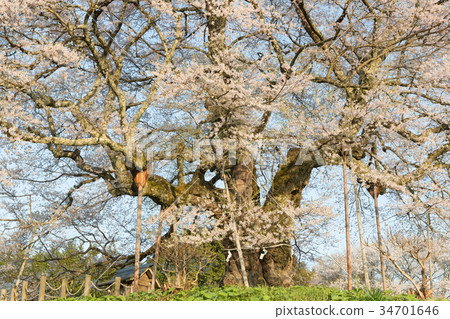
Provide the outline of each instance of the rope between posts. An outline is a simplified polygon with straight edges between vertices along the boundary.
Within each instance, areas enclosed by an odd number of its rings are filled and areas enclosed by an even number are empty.
[[[92,282],[90,283],[93,288],[99,291],[103,291],[105,290],[98,287],[93,283],[95,282]]]
[[[112,287],[113,287],[114,283],[113,283],[108,286],[104,288],[100,288],[93,283],[95,282],[91,282],[91,284],[96,290],[101,291],[106,291]]]
[[[28,293],[32,293],[36,292],[40,285],[36,285],[34,289],[32,290],[30,290],[27,286],[26,291]]]
[[[34,288],[34,289],[31,290],[27,287],[25,287],[25,291],[27,296],[27,299],[22,301],[26,301],[33,300],[36,296],[37,298],[37,294],[33,294],[36,292],[40,285],[36,285]]]
[[[84,286],[84,282],[77,291],[73,293],[72,294],[68,288],[67,287],[67,292],[68,294],[74,296],[72,295],[77,295],[82,289]]]
[[[106,289],[109,289],[113,287],[114,287],[115,283],[110,284],[108,287],[104,288]]]
[[[62,285],[62,283],[59,287],[55,288],[53,288],[47,281],[46,286],[47,286],[51,289],[49,290],[56,291],[57,291],[61,289]]]

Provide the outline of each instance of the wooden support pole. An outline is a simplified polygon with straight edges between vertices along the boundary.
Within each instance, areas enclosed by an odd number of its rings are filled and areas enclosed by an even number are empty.
[[[374,181],[372,192],[369,188],[369,192],[374,199],[375,213],[376,217],[376,221],[378,240],[378,245],[380,260],[381,273],[382,277],[382,281],[383,291],[387,290],[386,280],[384,260],[383,254],[382,237],[381,231],[379,211],[378,202],[378,196],[382,190],[382,185],[378,183],[380,182]],[[372,154],[377,155],[377,149],[376,145],[373,145],[371,150]],[[373,159],[374,166],[376,171],[378,171],[378,162]]]
[[[114,295],[116,296],[120,296],[120,292],[121,278],[119,277],[115,277],[114,290]]]
[[[378,202],[379,186],[375,184],[373,194],[375,209],[376,220],[377,228],[378,240],[378,244],[380,260],[381,273],[382,277],[382,282],[383,290],[384,292],[387,288],[386,281],[385,268],[383,254],[382,238],[380,224],[380,218],[379,213]]]
[[[348,182],[347,175],[347,150],[343,148],[343,177],[344,199],[345,221],[346,243],[347,270],[347,286],[348,290],[352,290],[352,275],[351,258],[350,235],[350,229],[349,210],[348,197],[347,180]]]
[[[10,300],[13,301],[18,301],[18,296],[17,287],[13,286],[15,287],[12,287],[11,291]]]
[[[45,299],[46,280],[46,276],[41,276],[39,292],[39,295],[38,300],[40,301],[44,301]]]
[[[241,246],[240,237],[238,231],[236,222],[234,216],[234,214],[231,210],[231,222],[235,243],[238,254],[238,256],[240,263],[242,276],[245,287],[249,287],[249,285],[247,273],[244,260],[243,253]]]
[[[91,275],[86,275],[85,280],[85,284],[83,296],[90,296],[91,277]]]
[[[234,212],[230,210],[231,218],[231,224],[235,243],[238,254],[241,269],[241,273],[243,281],[245,287],[249,287],[249,284],[243,256],[242,247],[241,249],[240,239],[238,231],[236,222],[234,216]],[[228,187],[226,176],[224,172],[224,169],[225,165],[223,165],[222,174],[224,180],[226,195],[228,203],[231,203],[231,199]]]
[[[24,301],[27,301],[28,283],[28,281],[24,281],[23,283],[22,281],[22,299],[20,300]]]
[[[173,204],[170,206],[165,210],[161,207],[161,210],[159,216],[157,234],[155,242],[155,251],[153,265],[152,277],[151,286],[151,290],[155,290],[156,284],[157,269],[159,258],[160,249],[161,237],[163,221],[163,214],[164,216],[166,210],[169,211],[176,206]]]
[[[60,294],[60,298],[66,298],[68,282],[69,281],[65,278],[63,278],[62,281]]]
[[[7,299],[7,291],[6,289],[2,289],[1,292],[0,301],[6,301]]]
[[[431,241],[430,237],[431,235],[431,221],[430,212],[428,209],[427,214],[427,251],[429,255],[429,276],[430,290],[432,294],[433,288],[433,275],[432,260]]]
[[[134,287],[133,292],[137,293],[139,289],[139,279],[140,257],[140,244],[141,240],[140,236],[141,232],[141,226],[142,204],[143,186],[139,184],[138,189],[138,206],[137,211],[136,234],[135,256],[134,273]]]
[[[142,203],[143,190],[150,176],[151,170],[151,165],[149,165],[146,171],[142,171],[138,172],[134,178],[134,182],[138,188],[138,206],[137,211],[136,232],[136,236],[135,257],[135,261],[134,268],[135,266],[134,277],[134,288],[133,290],[135,293],[138,292],[139,286],[139,276],[140,260],[141,228]]]
[[[366,255],[364,238],[362,222],[361,215],[361,208],[356,178],[352,170],[352,180],[354,192],[355,200],[356,211],[358,226],[360,242],[362,259],[365,282],[366,287],[367,287],[370,291],[371,287],[370,281]]]

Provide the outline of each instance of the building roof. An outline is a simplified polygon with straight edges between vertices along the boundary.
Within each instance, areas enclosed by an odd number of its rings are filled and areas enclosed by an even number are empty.
[[[117,270],[115,276],[114,274],[113,279],[103,282],[102,282],[97,285],[102,286],[108,285],[114,282],[114,278],[119,277],[121,278],[121,282],[132,280],[134,280],[134,266],[129,267]],[[147,263],[143,264],[140,264],[139,269],[139,277],[141,277],[148,269],[152,273],[151,267],[153,266],[153,263]]]
[[[117,270],[117,271],[114,277],[120,277],[122,281],[125,281],[130,279],[134,279],[134,270],[135,272],[134,266],[130,266],[132,267],[129,267]],[[150,268],[153,266],[153,263],[146,263],[144,264],[140,264],[139,269],[139,277]]]

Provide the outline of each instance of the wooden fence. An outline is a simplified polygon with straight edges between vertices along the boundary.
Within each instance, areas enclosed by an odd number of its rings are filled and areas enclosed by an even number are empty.
[[[21,289],[17,289],[17,287],[13,287],[10,293],[5,289],[1,289],[0,301],[27,301],[36,300],[40,301],[49,300],[57,298],[78,297],[91,296],[91,289],[104,294],[117,296],[121,296],[121,287],[124,287],[125,294],[132,292],[132,287],[122,284],[120,277],[115,277],[115,281],[110,285],[104,288],[97,287],[91,280],[91,275],[86,275],[83,284],[79,287],[77,291],[70,291],[68,281],[67,279],[63,279],[59,287],[52,287],[47,281],[46,276],[41,276],[40,283],[32,290],[29,289],[29,281],[22,281]],[[45,293],[49,290],[53,292],[53,295]],[[19,294],[19,290],[21,290],[20,297]],[[34,294],[34,297],[30,296]]]

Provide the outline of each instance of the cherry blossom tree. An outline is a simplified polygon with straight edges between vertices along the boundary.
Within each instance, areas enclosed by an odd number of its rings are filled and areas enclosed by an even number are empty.
[[[293,213],[302,205],[302,191],[308,183],[314,167],[342,164],[342,142],[350,147],[352,170],[365,185],[406,193],[415,182],[423,179],[439,189],[449,177],[448,74],[449,22],[447,1],[327,0],[313,1],[291,0],[251,1],[213,0],[146,1],[127,0],[76,1],[72,0],[27,0],[20,2],[0,0],[0,87],[0,126],[7,145],[31,145],[34,151],[51,157],[72,182],[57,216],[67,215],[78,194],[89,188],[112,197],[137,196],[139,191],[133,179],[153,161],[152,174],[142,189],[142,196],[159,205],[162,211],[174,206],[208,212],[219,222],[228,207],[234,207],[237,226],[242,234],[256,234],[263,228],[265,238],[242,255],[250,284],[293,285],[294,260],[291,251],[292,231],[284,231],[274,235],[274,228],[291,229]],[[224,239],[224,248],[232,252],[225,269],[224,284],[243,284],[235,242]],[[245,220],[252,215],[267,214],[268,219],[252,225]],[[141,259],[156,252],[153,245],[142,252]],[[261,260],[259,251],[263,249],[268,251]],[[174,231],[172,226],[163,237]]]

